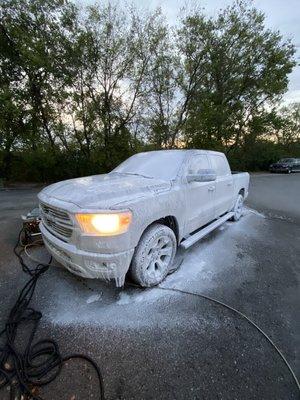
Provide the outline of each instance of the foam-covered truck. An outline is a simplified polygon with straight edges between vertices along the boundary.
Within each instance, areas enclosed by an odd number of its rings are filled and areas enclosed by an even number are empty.
[[[145,288],[159,284],[171,270],[178,246],[187,248],[227,220],[237,221],[241,217],[243,203],[248,194],[249,173],[231,172],[226,156],[219,152],[203,150],[161,150],[141,153],[132,156],[109,173],[67,180],[53,184],[43,189],[38,195],[41,218],[40,228],[45,245],[55,259],[73,273],[83,277],[107,280],[114,279],[117,286],[122,286],[128,272],[135,282]]]

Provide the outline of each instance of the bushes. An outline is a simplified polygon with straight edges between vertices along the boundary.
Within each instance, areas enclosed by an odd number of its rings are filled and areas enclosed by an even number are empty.
[[[79,152],[68,153],[64,151],[52,151],[48,149],[39,149],[41,150],[31,151],[13,152],[11,162],[9,178],[9,181],[36,182],[54,182],[60,180],[67,179],[72,177],[90,174],[96,171],[99,172],[93,162],[81,156]]]
[[[233,170],[257,171],[268,170],[269,165],[282,157],[287,155],[284,149],[283,149],[278,145],[272,142],[263,140],[254,142],[251,146],[247,146],[238,148],[227,154],[230,164]]]
[[[4,152],[0,152],[0,179],[16,182],[53,182],[70,178],[108,172],[125,159],[135,152],[129,149],[125,152],[117,146],[110,150],[106,148],[106,152],[102,149],[94,150],[90,154],[86,154],[76,149],[69,151],[57,149],[46,148],[42,148],[35,150],[15,151],[10,153],[10,159],[9,172],[4,165]],[[4,174],[5,169],[8,173],[8,180]],[[106,161],[110,155],[110,163]],[[109,153],[106,157],[105,153]]]

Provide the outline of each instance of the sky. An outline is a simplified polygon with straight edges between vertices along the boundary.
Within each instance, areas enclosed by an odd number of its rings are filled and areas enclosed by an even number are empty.
[[[285,39],[291,39],[297,50],[295,56],[297,65],[289,77],[289,85],[287,93],[284,95],[283,100],[286,104],[300,100],[300,11],[300,0],[253,0],[254,6],[265,13],[266,17],[266,26],[275,30],[279,30]],[[154,9],[160,6],[170,25],[175,24],[181,8],[187,4],[196,4],[206,10],[208,14],[213,15],[217,13],[219,9],[231,4],[234,0],[189,0],[188,2],[185,0],[134,0],[131,1],[140,7],[147,9]],[[77,0],[77,3],[83,3],[90,4],[95,2],[92,0]],[[118,1],[122,4],[122,0]]]

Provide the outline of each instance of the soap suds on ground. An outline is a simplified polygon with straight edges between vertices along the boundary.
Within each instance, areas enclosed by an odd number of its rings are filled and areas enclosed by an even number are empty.
[[[44,297],[43,302],[44,315],[54,324],[61,325],[94,325],[103,324],[103,326],[124,329],[134,329],[155,324],[169,327],[180,322],[180,316],[174,316],[167,321],[164,315],[171,303],[182,302],[181,294],[156,288],[142,289],[129,287],[123,290],[118,289],[112,285],[96,280],[83,280],[75,277],[60,267],[54,267],[49,278],[49,287],[52,287],[52,295]],[[220,289],[239,287],[246,280],[252,279],[255,264],[243,247],[255,235],[261,224],[266,222],[260,213],[254,215],[247,208],[243,217],[238,223],[228,222],[200,242],[196,244],[185,253],[183,262],[179,269],[165,279],[161,286],[195,291],[210,295]]]
[[[266,216],[262,213],[257,211],[257,210],[249,208],[250,207],[245,207],[243,213],[243,215],[246,215],[250,213],[262,218],[266,218]]]
[[[246,215],[250,213],[259,217],[267,219],[277,219],[282,221],[293,222],[293,218],[290,217],[285,215],[280,215],[280,214],[269,211],[265,214],[257,211],[257,210],[246,207],[245,207],[244,211],[244,215]]]
[[[102,296],[102,293],[98,294],[94,294],[88,297],[88,299],[86,301],[87,304],[90,304],[100,300]]]
[[[143,291],[139,293],[137,293],[134,291],[130,294],[124,291],[120,293],[117,301],[116,302],[117,305],[127,305],[135,303],[147,303],[149,304],[154,302],[163,295],[159,289],[155,288],[151,288],[147,289],[140,289]]]

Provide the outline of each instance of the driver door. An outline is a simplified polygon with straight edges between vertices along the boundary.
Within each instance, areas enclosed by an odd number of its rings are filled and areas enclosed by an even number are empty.
[[[211,221],[214,219],[215,187],[215,181],[207,182],[188,182],[186,178],[188,174],[196,174],[200,171],[210,169],[210,162],[206,154],[202,154],[192,156],[188,163],[185,173],[184,180],[186,204],[186,229],[187,233],[190,233]]]

